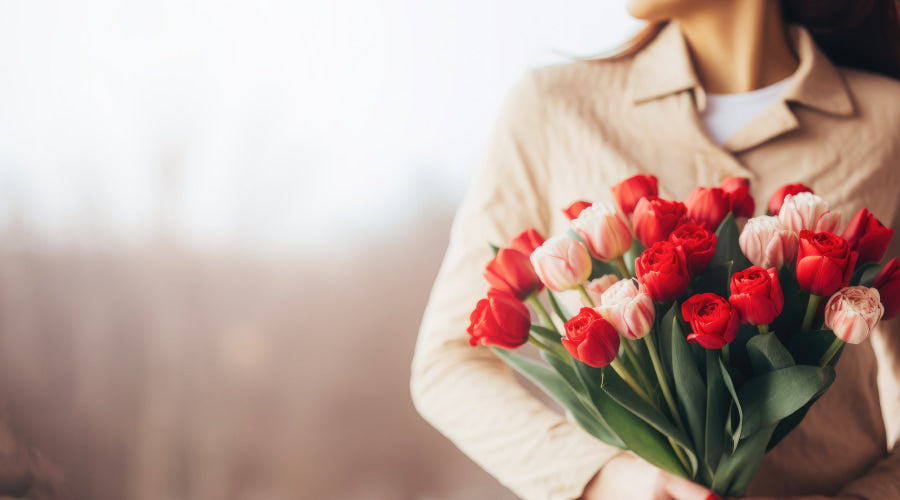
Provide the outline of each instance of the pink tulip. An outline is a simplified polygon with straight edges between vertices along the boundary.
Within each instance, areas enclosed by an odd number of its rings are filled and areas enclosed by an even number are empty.
[[[884,308],[880,301],[880,295],[877,289],[860,286],[853,286],[844,288],[835,293],[827,302],[825,310],[825,325],[834,332],[836,336],[848,343],[859,344],[867,339],[879,322],[884,313]]]
[[[739,237],[739,244],[743,253],[750,262],[765,269],[772,268],[780,269],[786,263],[793,263],[796,258],[799,242],[797,233],[786,228],[777,217],[767,216],[760,216],[748,220]]]
[[[619,281],[618,276],[611,274],[607,274],[592,280],[585,284],[584,287],[592,301],[594,306],[600,306],[602,299],[602,294],[613,285]],[[582,298],[582,302],[585,307],[591,307],[591,304],[585,304]]]
[[[604,262],[610,262],[622,256],[630,249],[632,242],[632,235],[625,217],[612,204],[604,203],[596,203],[581,211],[578,217],[571,222],[575,231],[585,243],[593,257]]]
[[[608,319],[620,334],[629,339],[638,339],[648,334],[652,328],[655,317],[655,306],[652,298],[643,288],[639,289],[633,280],[621,280],[604,292],[598,310],[602,316]]]
[[[788,195],[784,198],[784,202],[778,215],[779,220],[786,228],[799,234],[801,230],[809,230],[815,233],[826,232],[837,234],[841,221],[841,212],[831,212],[826,202],[820,197],[808,192],[804,192],[793,195]]]
[[[532,253],[530,258],[535,271],[542,282],[552,290],[559,292],[575,288],[583,284],[591,274],[592,264],[590,256],[585,248],[581,243],[569,236],[556,236],[547,240]]]

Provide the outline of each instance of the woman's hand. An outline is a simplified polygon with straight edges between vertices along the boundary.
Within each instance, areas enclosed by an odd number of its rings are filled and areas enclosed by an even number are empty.
[[[606,464],[585,489],[582,500],[606,500],[610,499],[625,500],[714,500],[719,498],[709,490],[695,483],[663,471],[632,454],[624,453],[617,456]]]

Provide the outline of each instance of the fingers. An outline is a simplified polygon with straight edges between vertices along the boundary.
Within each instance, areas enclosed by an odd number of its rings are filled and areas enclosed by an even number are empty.
[[[664,484],[665,491],[672,500],[722,500],[717,495],[706,488],[690,481],[673,475],[665,474]]]

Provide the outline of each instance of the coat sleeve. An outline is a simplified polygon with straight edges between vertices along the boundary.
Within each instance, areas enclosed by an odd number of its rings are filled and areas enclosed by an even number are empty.
[[[479,165],[454,220],[448,248],[435,283],[421,325],[411,371],[411,392],[415,406],[422,416],[478,464],[523,499],[568,499],[580,497],[587,482],[620,450],[596,440],[561,415],[548,408],[519,385],[510,369],[486,347],[470,347],[466,330],[472,309],[488,288],[482,277],[483,267],[492,256],[488,243],[503,245],[520,232],[532,226],[546,237],[550,218],[545,195],[547,178],[543,152],[547,146],[541,129],[547,127],[546,103],[542,101],[534,71],[529,71],[508,92]]]

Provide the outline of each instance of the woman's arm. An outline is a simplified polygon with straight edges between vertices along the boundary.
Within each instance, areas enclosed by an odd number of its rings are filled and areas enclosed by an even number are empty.
[[[487,471],[522,498],[576,499],[597,471],[621,450],[598,441],[530,395],[515,379],[510,369],[486,347],[470,347],[466,330],[470,313],[487,288],[481,274],[492,253],[488,243],[506,244],[513,236],[532,226],[546,236],[550,220],[544,188],[548,179],[542,159],[545,144],[541,130],[547,126],[534,73],[527,74],[508,93],[484,155],[454,221],[449,245],[424,316],[412,366],[411,391],[414,403],[422,416]]]

